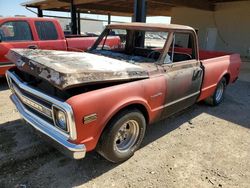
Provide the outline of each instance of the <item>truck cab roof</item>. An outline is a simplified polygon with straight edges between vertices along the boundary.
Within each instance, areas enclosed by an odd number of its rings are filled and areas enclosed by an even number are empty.
[[[16,21],[24,20],[27,21],[40,21],[38,20],[47,21],[45,20],[49,21],[53,21],[57,19],[51,18],[37,17],[2,17],[1,16],[0,21],[9,21],[7,20]]]
[[[182,30],[187,31],[191,31],[195,32],[195,31],[192,27],[183,25],[173,24],[169,24],[151,23],[144,23],[135,22],[131,23],[121,23],[111,24],[107,26],[106,27],[106,28],[110,29],[114,29],[118,28],[121,29],[141,30],[145,30],[150,31],[150,30],[155,31],[153,30],[161,31],[178,30],[178,31]]]

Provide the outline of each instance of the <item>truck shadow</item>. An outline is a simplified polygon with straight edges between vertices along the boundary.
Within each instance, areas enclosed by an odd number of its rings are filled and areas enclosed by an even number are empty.
[[[210,116],[233,123],[234,125],[239,126],[246,128],[250,128],[250,104],[249,100],[250,92],[250,83],[248,82],[239,81],[231,87],[228,88],[225,98],[225,100],[221,105],[216,107],[212,107],[207,105],[203,102],[196,104],[189,108],[171,117],[157,123],[150,125],[147,129],[145,137],[141,147],[142,148],[147,146],[158,139],[164,136],[177,129],[182,128],[182,126],[185,122],[185,127],[184,132],[190,126],[196,126],[191,121],[204,113]],[[69,161],[68,167],[72,168],[71,165],[78,170],[77,171],[82,173],[83,178],[77,180],[73,182],[68,179],[67,182],[72,182],[71,186],[77,186],[82,185],[93,179],[119,166],[121,164],[113,164],[108,162],[104,159],[94,152],[91,153],[86,155],[88,156],[84,159],[79,161]],[[126,163],[130,161],[134,162],[133,158],[128,161],[124,162]],[[59,178],[60,176],[56,177]]]
[[[28,186],[32,187],[36,184],[39,188],[40,179],[44,179],[42,186],[48,187],[52,184],[60,187],[63,185],[69,185],[65,187],[77,186],[82,185],[121,165],[122,164],[114,164],[109,162],[94,151],[87,154],[85,158],[81,160],[77,160],[69,159],[46,143],[42,142],[43,146],[38,146],[34,149],[46,148],[45,152],[28,152],[32,153],[28,158],[26,155],[25,159],[19,158],[6,163],[0,166],[1,170],[0,175],[0,185],[6,187],[10,187],[27,182]],[[141,149],[154,141],[176,129],[186,122],[195,117],[197,114],[192,112],[198,108],[196,104],[180,113],[167,119],[154,124],[150,125],[146,132],[145,138],[142,144]],[[30,137],[35,137],[31,139],[37,140],[36,136],[33,136],[32,131],[20,121],[15,121],[5,124],[1,124],[0,127],[12,126],[7,129],[10,133],[19,128],[16,126],[24,126],[23,129],[24,134],[30,134]],[[10,182],[9,178],[13,177],[14,175],[15,179]],[[35,177],[38,170],[39,172],[39,177]],[[132,158],[124,163],[129,163],[133,158]],[[29,135],[24,135],[25,138]]]
[[[201,106],[203,111],[208,114],[215,117],[235,124],[236,125],[241,126],[246,128],[250,128],[250,82],[245,81],[241,81],[239,80],[234,84],[228,87],[226,92],[225,99],[223,103],[217,107],[211,108],[207,108],[203,105],[204,106]]]
[[[142,148],[147,146],[153,142],[179,128],[183,129],[184,131],[191,126],[195,128],[195,124],[192,123],[192,120],[205,113],[210,116],[224,120],[246,128],[250,128],[250,106],[248,101],[250,92],[250,86],[249,82],[243,82],[239,81],[239,82],[231,87],[229,87],[226,95],[225,100],[220,106],[214,107],[209,106],[202,102],[194,105],[191,107],[179,113],[164,120],[151,125],[147,129],[145,137],[141,147]],[[68,165],[64,167],[72,168],[76,169],[76,172],[80,172],[83,178],[78,179],[74,179],[74,183],[70,178],[65,181],[71,182],[70,186],[76,186],[83,185],[89,181],[100,176],[105,173],[117,167],[122,164],[113,164],[100,157],[96,152],[91,152],[85,159],[78,161],[72,161],[64,158],[63,160],[68,161]],[[129,161],[135,162],[132,157],[131,159],[124,163],[129,163]],[[185,128],[182,128],[183,124],[185,124]],[[60,176],[56,177],[59,178]]]
[[[17,183],[28,182],[28,185],[39,185],[40,179],[45,179],[42,186],[51,186],[49,185],[58,186],[65,185],[69,187],[82,185],[121,165],[122,164],[112,164],[101,157],[95,152],[89,152],[83,160],[72,160],[67,158],[52,148],[50,152],[31,157],[31,159],[16,161],[7,165],[9,169],[20,169],[16,166],[25,166],[19,171],[7,170],[7,173],[0,173],[0,182],[8,182],[8,178],[15,176],[17,179],[10,184],[3,184],[6,185],[16,185]],[[250,108],[250,82],[239,81],[228,89],[225,97],[225,101],[218,107],[212,107],[208,106],[203,103],[196,104],[189,108],[169,118],[151,125],[147,129],[146,134],[143,142],[141,148],[148,146],[151,143],[177,129],[182,127],[185,123],[185,128],[189,126],[196,126],[192,124],[192,120],[205,113],[210,116],[224,120],[246,128],[250,128],[250,114],[249,116]],[[126,163],[135,162],[133,158],[125,162]],[[39,177],[36,177],[37,170],[39,170]],[[27,164],[27,160],[34,161]],[[12,125],[13,130],[17,128]],[[48,149],[52,146],[47,145]],[[1,167],[2,170],[6,169]],[[1,127],[5,125],[0,125]],[[23,174],[23,172],[28,172]]]

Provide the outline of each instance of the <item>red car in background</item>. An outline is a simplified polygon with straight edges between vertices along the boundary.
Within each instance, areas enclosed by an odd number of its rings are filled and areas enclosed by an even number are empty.
[[[89,47],[93,45],[97,37],[79,36],[67,36],[70,38],[66,38],[62,29],[59,23],[56,19],[46,18],[36,18],[18,17],[10,18],[0,18],[0,77],[5,75],[6,70],[15,65],[10,62],[5,56],[11,48],[19,48],[42,49],[52,50],[75,51],[86,51]],[[111,48],[120,44],[120,37],[114,37],[110,36],[112,37],[107,38],[106,45]]]

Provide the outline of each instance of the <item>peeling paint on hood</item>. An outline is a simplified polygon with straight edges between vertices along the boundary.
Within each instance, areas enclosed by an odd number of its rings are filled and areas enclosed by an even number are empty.
[[[141,79],[149,77],[148,72],[143,68],[137,65],[106,57],[103,56],[80,52],[69,52],[61,51],[43,50],[21,49],[11,49],[7,55],[7,58],[14,63],[15,63],[18,68],[19,69],[32,75],[47,80],[55,86],[60,89],[65,89],[73,87],[77,85],[83,85],[93,83],[113,81]]]

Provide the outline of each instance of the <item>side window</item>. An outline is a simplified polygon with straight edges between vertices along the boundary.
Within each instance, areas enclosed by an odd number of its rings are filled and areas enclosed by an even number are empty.
[[[54,40],[58,39],[58,35],[57,31],[53,22],[49,21],[36,21],[35,24],[36,29],[40,40]]]
[[[164,61],[164,63],[172,63],[190,60],[195,59],[196,59],[195,53],[195,49],[194,36],[190,33],[175,33],[173,39],[172,43],[167,56]]]
[[[1,39],[3,41],[28,41],[33,40],[32,34],[29,25],[26,21],[9,21],[11,22],[7,22],[3,23],[0,27],[0,31]]]
[[[154,48],[158,48],[163,49],[164,46],[167,38],[168,34],[167,32],[150,32],[146,31],[145,34],[145,41],[144,45],[146,48],[150,48],[150,49]]]

